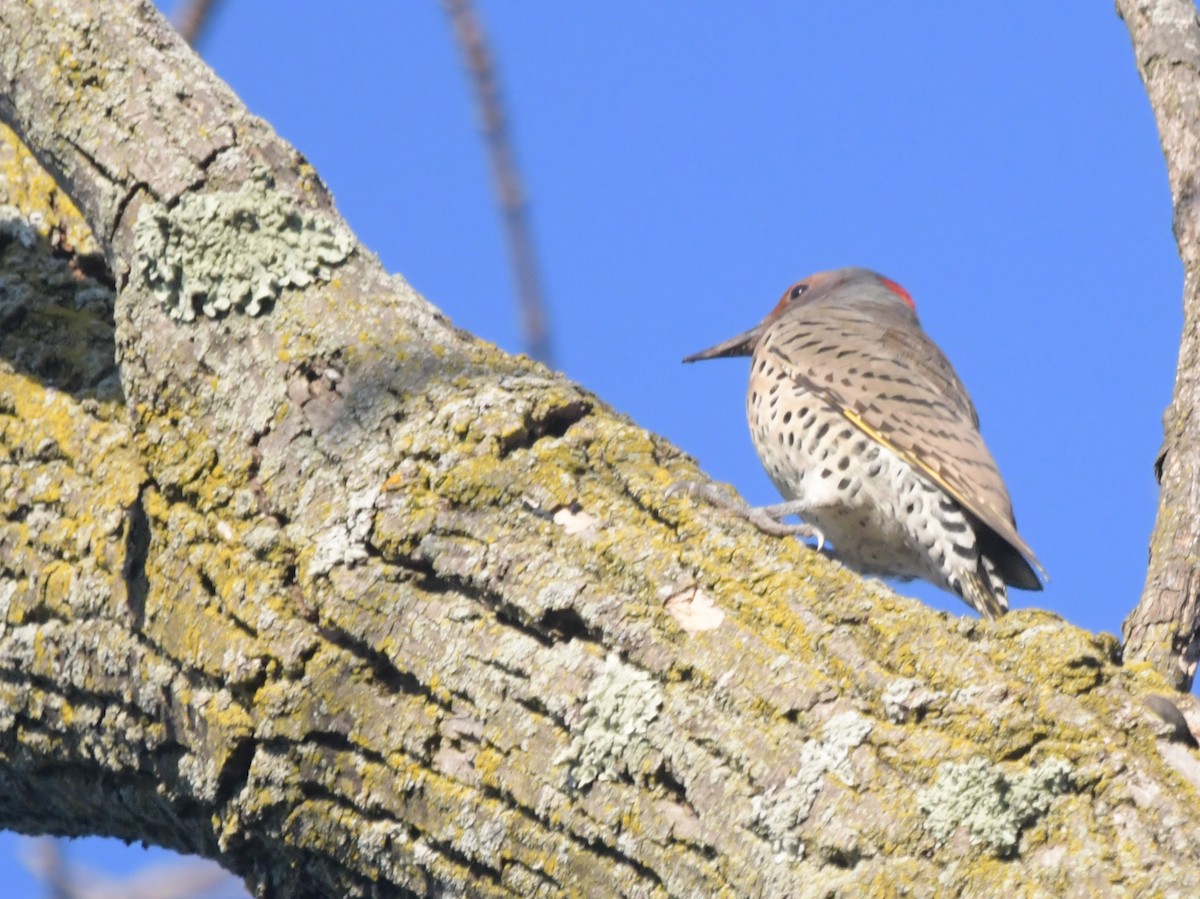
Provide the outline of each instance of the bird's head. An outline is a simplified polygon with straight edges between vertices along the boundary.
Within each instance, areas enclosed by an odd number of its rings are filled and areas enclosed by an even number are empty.
[[[772,325],[795,309],[819,305],[868,309],[881,316],[898,317],[916,323],[915,306],[909,294],[899,284],[872,271],[861,268],[843,268],[814,274],[794,283],[784,292],[771,312],[753,328],[707,349],[683,358],[684,363],[715,358],[752,355],[761,337]]]

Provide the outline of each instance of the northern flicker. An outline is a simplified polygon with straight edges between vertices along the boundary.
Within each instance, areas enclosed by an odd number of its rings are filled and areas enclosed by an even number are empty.
[[[788,287],[771,313],[751,330],[684,359],[688,362],[720,357],[753,355],[746,409],[754,446],[770,478],[788,503],[743,512],[767,531],[798,531],[833,543],[835,557],[860,573],[902,579],[922,578],[961,597],[982,615],[993,619],[1007,610],[1006,585],[1040,591],[1039,562],[1017,531],[1008,492],[979,432],[977,412],[950,363],[920,327],[911,297],[900,285],[866,269],[848,268],[813,275]],[[806,524],[788,528],[779,519],[796,513]]]

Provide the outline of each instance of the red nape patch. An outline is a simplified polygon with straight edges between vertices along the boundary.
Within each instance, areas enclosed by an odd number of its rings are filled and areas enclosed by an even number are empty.
[[[909,293],[899,284],[887,278],[879,277],[882,284],[905,301],[905,302],[915,313],[915,305]]]

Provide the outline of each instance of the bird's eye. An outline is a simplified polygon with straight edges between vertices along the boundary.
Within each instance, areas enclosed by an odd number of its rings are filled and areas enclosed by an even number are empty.
[[[800,297],[807,289],[807,284],[797,284],[789,291],[789,299],[794,300]]]

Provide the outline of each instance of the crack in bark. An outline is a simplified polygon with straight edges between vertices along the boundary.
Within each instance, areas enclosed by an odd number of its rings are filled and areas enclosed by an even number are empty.
[[[86,689],[73,682],[67,683],[68,689],[63,689],[64,684],[41,675],[26,673],[16,676],[6,669],[0,669],[0,681],[16,686],[29,685],[46,697],[52,697],[69,706],[91,705],[102,715],[109,715],[115,710],[129,717],[141,731],[149,731],[160,721],[154,714],[134,702],[125,700],[115,694]],[[43,718],[34,718],[21,711],[13,711],[14,718],[24,721],[27,728],[40,730],[61,739],[63,730],[55,725],[62,723],[57,719],[49,723]],[[168,741],[155,747],[154,752],[175,741],[169,738]]]
[[[248,783],[252,763],[260,741],[253,737],[245,737],[235,741],[225,756],[224,763],[217,775],[213,801],[213,806],[217,808],[227,807],[242,791]]]
[[[584,419],[592,411],[592,403],[584,399],[580,399],[551,407],[545,410],[531,409],[526,412],[522,428],[498,441],[498,456],[501,460],[520,449],[532,449],[535,444],[542,439],[563,437],[571,427]]]
[[[67,177],[68,168],[64,166],[54,166],[57,170],[55,180],[60,183],[73,184],[76,194],[95,189],[95,182],[100,181],[107,187],[121,184],[99,159],[77,141],[68,137],[65,142],[68,147],[95,172],[99,174],[100,178],[80,178],[76,172],[75,177]],[[120,217],[115,215],[104,223],[98,234],[94,222],[90,222],[94,233],[106,250],[106,258],[111,251],[114,238],[121,225]]]
[[[355,636],[342,629],[325,625],[317,625],[318,635],[332,645],[344,651],[367,666],[377,680],[392,693],[418,697],[449,712],[451,707],[440,698],[414,675],[397,667],[387,655],[371,646],[363,639]]]
[[[126,222],[126,216],[131,208],[137,208],[135,201],[142,194],[153,197],[150,185],[143,181],[136,181],[125,188],[117,202],[113,218],[113,226],[105,237],[105,245],[110,247],[114,235],[121,230],[132,232],[133,221]],[[127,266],[121,279],[121,286],[124,287],[128,282],[132,269]],[[114,278],[114,287],[116,282]]]
[[[139,490],[135,501],[126,509],[125,526],[125,557],[122,568],[122,577],[126,585],[127,603],[133,619],[134,628],[140,631],[144,623],[146,599],[149,591],[149,584],[146,572],[146,565],[151,539],[150,524],[144,506],[143,497],[146,486]]]

